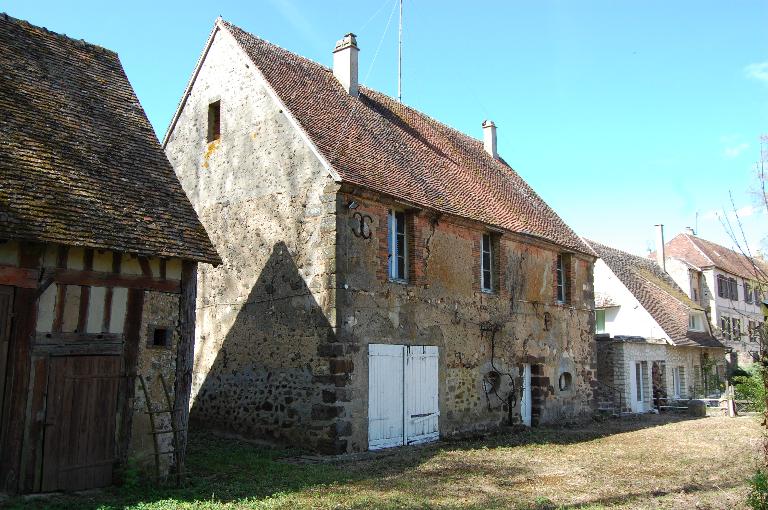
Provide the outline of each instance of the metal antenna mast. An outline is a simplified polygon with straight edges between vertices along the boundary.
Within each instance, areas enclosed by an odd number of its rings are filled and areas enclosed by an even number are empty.
[[[403,16],[403,0],[400,0],[399,4],[399,21],[398,44],[398,101],[402,103],[402,32],[403,22],[402,24]]]

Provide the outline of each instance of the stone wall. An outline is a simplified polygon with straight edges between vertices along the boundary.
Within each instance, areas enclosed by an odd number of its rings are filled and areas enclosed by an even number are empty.
[[[145,290],[138,358],[137,373],[143,377],[150,397],[150,408],[156,412],[168,410],[173,404],[177,349],[179,338],[179,295]],[[154,465],[155,446],[145,393],[137,377],[134,400],[134,417],[132,427],[131,454],[138,464],[148,470]],[[159,452],[173,452],[173,435],[168,433],[157,436]],[[170,413],[163,412],[154,415],[156,430],[171,430]],[[156,328],[168,331],[167,345],[162,346],[154,345],[154,332]],[[165,454],[160,457],[161,472],[167,472],[172,460],[172,454]],[[171,406],[167,402],[160,375],[167,383],[171,401]]]
[[[335,240],[336,186],[255,70],[228,34],[219,32],[215,37],[165,148],[180,180],[224,263],[217,268],[201,264],[198,281],[197,332],[191,414],[192,422],[246,436],[284,441],[335,452],[335,433],[324,420],[332,420],[333,409],[324,405],[331,393],[336,398],[332,363],[321,348],[335,328]],[[207,106],[216,100],[221,104],[221,138],[207,143]]]
[[[346,434],[338,436],[352,452],[367,448],[368,343],[439,346],[440,435],[447,436],[491,429],[509,421],[518,422],[522,363],[532,363],[533,422],[548,423],[582,416],[593,409],[593,388],[596,365],[594,343],[592,261],[588,256],[571,255],[568,270],[570,278],[570,300],[562,306],[555,303],[555,264],[558,247],[516,235],[495,233],[498,248],[495,293],[480,290],[479,255],[481,234],[489,232],[483,225],[422,210],[409,210],[409,283],[400,283],[387,280],[387,210],[404,207],[376,194],[348,191],[339,197],[337,267],[338,271],[339,365],[346,368],[341,388],[348,401],[337,401],[340,427]],[[484,391],[483,380],[493,366],[502,376],[505,386],[498,394],[506,395],[514,380],[516,403],[510,410],[506,401]],[[557,382],[564,371],[572,374],[572,386],[561,391]],[[352,200],[360,205],[353,211],[344,209]]]

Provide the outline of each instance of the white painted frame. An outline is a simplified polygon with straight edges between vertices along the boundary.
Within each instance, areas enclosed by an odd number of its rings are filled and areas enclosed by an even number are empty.
[[[524,425],[530,427],[532,423],[532,402],[531,379],[531,365],[527,363],[523,365],[522,377],[521,400],[520,404],[521,420]]]

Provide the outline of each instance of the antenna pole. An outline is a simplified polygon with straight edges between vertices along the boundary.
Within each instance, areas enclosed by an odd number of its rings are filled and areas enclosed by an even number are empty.
[[[398,101],[402,103],[402,36],[403,4],[403,0],[400,0],[399,13],[399,21],[398,44]]]

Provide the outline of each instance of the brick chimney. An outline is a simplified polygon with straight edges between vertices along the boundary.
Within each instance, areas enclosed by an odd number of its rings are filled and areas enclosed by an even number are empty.
[[[664,228],[664,224],[656,224],[656,256],[658,264],[664,272],[666,272],[665,253]]]
[[[485,120],[482,125],[483,129],[483,134],[484,148],[494,159],[498,159],[497,145],[496,126],[493,121],[489,120]]]
[[[341,40],[337,42],[333,52],[333,73],[335,77],[349,94],[353,96],[358,96],[358,55],[359,49],[357,45],[355,33],[347,33]]]

